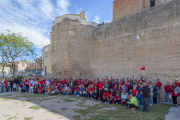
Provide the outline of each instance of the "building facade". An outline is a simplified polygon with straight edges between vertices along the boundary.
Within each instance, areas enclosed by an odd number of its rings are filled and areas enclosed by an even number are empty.
[[[170,0],[114,0],[113,3],[113,21],[135,13],[141,11],[145,9],[147,9],[151,7],[157,6],[166,2],[172,1]]]
[[[51,44],[48,45],[43,47],[42,63],[42,67],[44,71],[45,75],[51,75],[52,73],[52,68],[51,70],[52,65],[51,60],[51,51],[52,47],[51,49]]]

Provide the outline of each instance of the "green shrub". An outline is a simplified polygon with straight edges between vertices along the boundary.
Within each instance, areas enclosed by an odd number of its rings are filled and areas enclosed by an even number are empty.
[[[20,80],[24,78],[23,76],[18,76],[16,77]],[[13,78],[13,76],[10,77]]]

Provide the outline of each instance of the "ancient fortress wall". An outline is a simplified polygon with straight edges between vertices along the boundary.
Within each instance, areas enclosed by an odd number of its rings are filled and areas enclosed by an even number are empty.
[[[116,78],[129,77],[133,77],[139,79],[145,72],[147,78],[152,81],[158,76],[165,85],[166,81],[175,78],[180,78],[180,0],[172,0],[172,1],[134,14],[115,21],[111,23],[102,26],[94,29],[92,33],[91,56],[91,66],[94,73],[94,77],[102,77],[107,76]],[[146,67],[146,71],[144,72],[138,70],[142,67]],[[135,40],[136,36],[140,36],[140,40]]]
[[[55,76],[62,75],[78,77],[80,74],[82,77],[99,78],[107,76],[116,78],[129,77],[133,77],[139,79],[145,73],[147,78],[152,81],[158,77],[163,81],[163,85],[168,80],[175,78],[180,78],[180,0],[171,0],[173,1],[154,7],[153,7],[115,21],[111,23],[98,27],[96,27],[96,24],[88,22],[86,20],[82,22],[82,19],[76,18],[80,16],[71,15],[70,17],[65,16],[57,18],[53,24],[51,36],[52,56],[51,55],[52,67],[52,75]],[[138,70],[142,67],[147,67],[145,72]],[[140,36],[140,40],[135,40],[136,36]]]
[[[80,18],[80,16],[74,15],[70,14],[72,15],[65,15],[57,18],[53,24],[51,36],[52,52],[52,76],[66,76],[79,77],[80,75],[85,77],[92,75],[90,63],[90,50],[92,35],[91,33],[93,29],[97,26],[95,23],[87,22],[89,21]]]

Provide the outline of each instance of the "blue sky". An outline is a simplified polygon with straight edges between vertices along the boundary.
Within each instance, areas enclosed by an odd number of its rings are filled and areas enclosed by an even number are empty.
[[[42,47],[49,44],[50,42],[49,37],[51,30],[52,22],[54,22],[55,18],[64,14],[70,13],[74,14],[78,14],[82,11],[86,11],[86,17],[88,21],[100,23],[105,22],[110,22],[112,21],[113,13],[113,0],[0,0],[0,32],[5,32],[6,29],[10,29],[13,32],[17,32],[15,33],[22,32],[24,37],[28,37],[29,40],[33,42],[36,46],[36,51],[39,57],[40,56],[42,55],[41,51]]]

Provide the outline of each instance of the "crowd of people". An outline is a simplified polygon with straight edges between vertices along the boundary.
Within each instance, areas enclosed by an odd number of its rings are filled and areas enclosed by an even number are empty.
[[[22,93],[36,94],[55,95],[59,94],[68,95],[72,95],[79,96],[88,97],[94,100],[100,100],[106,104],[116,104],[125,105],[133,110],[137,108],[139,109],[143,108],[144,113],[145,112],[149,112],[149,105],[156,105],[158,101],[159,103],[161,100],[161,96],[162,84],[157,77],[156,82],[152,83],[151,81],[147,81],[147,79],[135,80],[127,78],[127,79],[121,78],[123,79],[115,79],[106,77],[105,79],[99,79],[99,78],[95,80],[79,78],[80,79],[64,78],[43,78],[39,77],[33,78],[25,78],[21,80],[19,80],[16,76],[15,79],[11,78],[10,80],[6,79],[2,79],[0,83],[1,89],[1,93],[3,93],[5,88],[6,92],[18,92],[20,88]],[[172,83],[172,86],[169,81],[164,87],[165,93],[165,102],[173,103],[172,105],[176,107],[180,104],[180,81],[179,83],[177,79]]]

